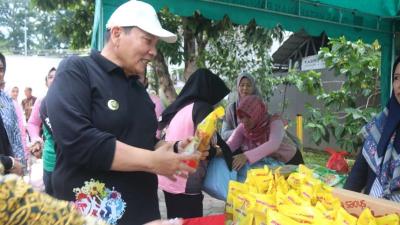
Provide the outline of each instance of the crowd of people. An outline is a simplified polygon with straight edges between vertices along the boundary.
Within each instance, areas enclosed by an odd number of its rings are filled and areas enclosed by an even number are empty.
[[[184,154],[184,148],[189,144],[198,124],[231,92],[222,79],[208,69],[198,69],[190,77],[174,102],[165,108],[158,97],[147,94],[146,66],[157,54],[156,45],[160,40],[169,43],[176,42],[176,35],[162,28],[153,6],[140,1],[128,1],[115,10],[106,24],[107,28],[105,46],[101,51],[94,50],[86,57],[73,56],[63,60],[57,68],[51,68],[44,78],[49,91],[43,99],[34,97],[30,88],[25,89],[26,98],[21,104],[17,103],[19,88],[14,86],[9,94],[4,92],[6,61],[4,55],[0,53],[0,120],[0,153],[1,167],[6,174],[15,174],[21,176],[26,172],[29,157],[41,158],[43,162],[43,181],[46,193],[54,198],[48,201],[64,200],[73,203],[75,210],[67,207],[61,202],[51,210],[63,210],[77,218],[75,209],[85,216],[91,216],[111,224],[179,224],[180,220],[161,220],[157,191],[159,187],[164,193],[168,218],[184,218],[201,217],[203,213],[202,183],[206,174],[208,161],[215,157],[223,157],[229,169],[240,170],[245,166],[260,163],[267,157],[284,164],[298,165],[304,163],[300,150],[287,136],[281,116],[269,113],[268,104],[263,100],[252,74],[244,73],[238,76],[233,96],[226,109],[221,131],[216,133],[207,149],[201,149],[194,154]],[[386,108],[363,128],[365,144],[346,183],[345,188],[400,202],[399,192],[400,110],[400,60],[396,60],[393,70],[393,94]],[[200,161],[197,168],[190,167],[186,162],[191,160]],[[39,194],[31,198],[39,201],[44,198]],[[5,187],[4,180],[0,178],[0,188]],[[25,184],[13,182],[16,186]]]

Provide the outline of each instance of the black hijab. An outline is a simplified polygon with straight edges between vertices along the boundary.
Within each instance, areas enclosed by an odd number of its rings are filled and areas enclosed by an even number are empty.
[[[162,114],[161,120],[159,123],[159,128],[162,129],[167,126],[172,119],[178,111],[187,105],[193,102],[198,101],[203,101],[209,103],[210,105],[214,105],[221,101],[230,91],[221,78],[210,71],[210,70],[202,68],[195,71],[189,78],[178,96],[175,101],[164,110]]]
[[[390,99],[387,105],[388,111],[388,116],[385,123],[377,148],[378,156],[381,157],[385,154],[387,146],[394,132],[396,132],[395,138],[394,141],[394,147],[397,153],[400,154],[400,105],[395,96],[393,91]],[[393,66],[392,79],[393,81],[394,77],[394,74],[397,66],[400,62],[400,57],[398,58],[397,58]]]

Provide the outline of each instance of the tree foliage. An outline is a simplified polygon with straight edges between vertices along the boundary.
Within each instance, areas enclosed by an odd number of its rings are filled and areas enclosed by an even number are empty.
[[[320,50],[319,54],[320,58],[324,60],[327,68],[334,70],[336,78],[342,77],[340,88],[334,91],[325,89],[321,78],[322,74],[319,72],[311,71],[305,72],[291,71],[288,77],[288,85],[295,85],[300,90],[316,97],[323,107],[319,108],[310,105],[306,106],[307,112],[305,119],[305,127],[311,135],[312,141],[319,145],[322,141],[329,142],[330,137],[334,137],[341,147],[350,152],[356,152],[362,144],[362,140],[359,134],[362,127],[381,109],[377,103],[377,98],[380,93],[379,80],[380,82],[380,47],[377,41],[372,44],[366,44],[360,40],[353,42],[348,41],[343,37],[339,38],[330,40],[330,46]]]
[[[29,4],[29,1],[23,0],[13,0],[15,1],[0,0],[0,25],[2,28],[0,38],[0,47],[11,51],[15,53],[20,53],[24,52],[25,44],[25,29],[26,31],[27,50],[30,52],[45,49],[57,49],[68,48],[68,39],[59,35],[55,32],[57,24],[66,15],[62,12],[48,12],[38,9],[36,6]]]
[[[93,19],[94,17],[95,1],[91,0],[31,0],[33,4],[42,10],[59,14],[60,16],[55,25],[54,26],[54,32],[62,38],[68,40],[69,47],[73,49],[77,49],[88,48],[90,43],[92,31]]]

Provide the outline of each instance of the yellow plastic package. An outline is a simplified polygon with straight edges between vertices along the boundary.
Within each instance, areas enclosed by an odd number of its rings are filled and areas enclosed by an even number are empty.
[[[369,208],[365,208],[360,215],[357,221],[357,225],[377,225],[375,218],[372,214],[371,210]]]
[[[253,225],[254,216],[254,212],[256,203],[256,199],[252,196],[249,194],[239,194],[236,196],[238,197],[233,199],[233,222],[238,225]]]
[[[249,192],[248,191],[248,186],[245,184],[236,181],[232,181],[232,179],[229,183],[228,191],[225,209],[226,215],[226,220],[232,220],[234,211],[233,206],[234,199],[237,198],[238,194],[245,193]]]
[[[196,130],[195,135],[190,143],[186,146],[184,150],[185,154],[194,154],[197,150],[202,151],[208,151],[210,143],[212,137],[215,133],[217,128],[217,121],[223,117],[225,113],[224,108],[221,106],[215,109],[201,122],[197,126]],[[197,168],[199,162],[192,160],[184,162],[188,165],[193,168]]]
[[[267,224],[270,225],[301,225],[301,223],[297,222],[294,220],[278,212],[271,210],[270,209],[267,213]]]
[[[335,224],[340,225],[344,224],[347,225],[356,225],[357,223],[357,218],[351,215],[342,207],[340,207],[337,212],[336,218],[335,220]]]
[[[304,206],[292,205],[278,205],[278,211],[282,214],[300,223],[309,224],[313,223],[315,215],[317,213],[315,208],[309,205],[310,206],[302,205]]]
[[[384,216],[380,217],[376,217],[376,219],[377,225],[399,225],[400,223],[399,216],[396,214],[391,214]]]

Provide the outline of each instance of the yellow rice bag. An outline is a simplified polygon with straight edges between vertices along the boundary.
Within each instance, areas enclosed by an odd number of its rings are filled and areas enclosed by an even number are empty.
[[[233,211],[234,213],[233,207],[233,203],[235,198],[237,198],[237,195],[241,193],[245,193],[248,192],[248,186],[245,184],[235,181],[230,180],[232,181],[229,182],[228,191],[225,209],[226,214],[226,218],[227,220],[231,220],[233,217]]]
[[[233,215],[233,221],[235,224],[242,225],[252,225],[253,223],[255,206],[256,204],[256,199],[252,196],[249,194],[238,194],[237,198],[233,198],[233,206],[234,210]]]
[[[377,225],[375,218],[372,214],[371,210],[369,208],[365,208],[359,216],[359,217],[357,221],[357,225]]]
[[[313,223],[315,215],[317,213],[315,208],[309,205],[310,206],[302,205],[304,206],[294,205],[278,205],[278,211],[282,214],[300,223],[305,223],[309,224]]]
[[[278,212],[271,210],[270,209],[267,213],[267,224],[270,225],[301,225],[301,223],[297,222],[294,220]]]
[[[340,207],[337,212],[336,218],[335,220],[335,224],[338,225],[356,225],[357,223],[357,218],[349,214],[344,208]]]
[[[380,217],[376,217],[376,219],[377,225],[398,225],[400,224],[399,217],[397,214],[391,214],[384,216]]]

